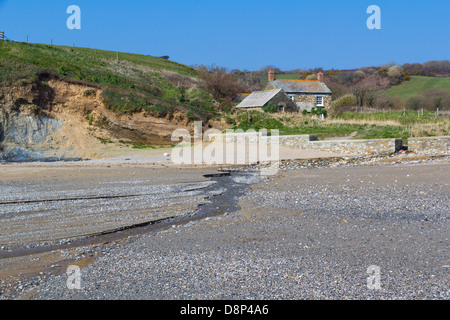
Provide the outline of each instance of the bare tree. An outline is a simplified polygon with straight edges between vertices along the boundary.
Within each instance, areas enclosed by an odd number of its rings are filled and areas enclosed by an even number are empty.
[[[365,105],[371,107],[373,106],[380,91],[385,89],[389,87],[390,83],[388,79],[377,74],[371,74],[366,76],[362,81],[352,87],[352,92],[355,96],[357,100],[357,104],[361,107]]]
[[[213,66],[208,67],[204,66],[200,66],[198,69],[200,73],[201,77],[203,81],[203,86],[222,106],[226,105],[230,106],[232,101],[238,92],[242,92],[245,90],[242,85],[240,85],[235,75],[226,72],[226,68],[223,67]]]

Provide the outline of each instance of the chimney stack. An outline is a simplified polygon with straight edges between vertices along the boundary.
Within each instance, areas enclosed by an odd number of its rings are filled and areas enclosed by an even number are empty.
[[[324,76],[322,72],[323,71],[320,71],[317,76],[318,81],[320,82],[324,82]]]
[[[275,79],[275,74],[273,70],[271,68],[268,73],[268,81],[274,81]]]

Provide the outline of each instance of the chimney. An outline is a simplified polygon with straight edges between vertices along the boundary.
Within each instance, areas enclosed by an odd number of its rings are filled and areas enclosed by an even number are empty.
[[[273,70],[271,68],[268,73],[268,81],[274,81],[275,79],[275,74]]]
[[[317,76],[317,80],[320,82],[324,82],[324,76],[322,72],[323,71],[320,71]]]

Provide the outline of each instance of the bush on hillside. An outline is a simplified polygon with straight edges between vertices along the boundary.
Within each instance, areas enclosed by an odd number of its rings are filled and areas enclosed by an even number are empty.
[[[233,100],[237,93],[246,91],[239,83],[236,77],[232,74],[226,72],[225,68],[219,67],[207,67],[203,66],[199,68],[200,75],[203,81],[202,85],[205,90],[209,93],[220,103],[222,107],[226,105],[231,105]]]
[[[418,94],[410,97],[406,102],[406,108],[412,110],[418,110],[422,109],[426,110],[433,111],[438,109],[442,111],[450,111],[450,90],[444,90],[432,89],[434,90],[429,90],[422,93],[423,94]]]
[[[353,106],[357,104],[357,100],[355,96],[352,94],[346,94],[331,103],[330,113],[333,114],[337,114],[342,107],[351,106]]]
[[[313,74],[308,75],[305,79],[306,80],[317,80],[317,75]]]

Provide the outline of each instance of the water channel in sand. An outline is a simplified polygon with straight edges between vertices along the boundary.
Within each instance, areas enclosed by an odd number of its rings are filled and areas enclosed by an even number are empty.
[[[56,265],[61,268],[50,268],[52,271],[63,272],[64,266],[71,262],[59,253],[65,250],[75,251],[79,248],[94,247],[146,233],[156,233],[200,219],[239,211],[238,198],[250,185],[259,181],[259,175],[255,173],[217,172],[216,168],[204,169],[187,169],[138,167],[36,168],[37,167],[12,168],[0,176],[0,248],[0,264],[1,268],[0,278],[14,277],[37,274]]]

